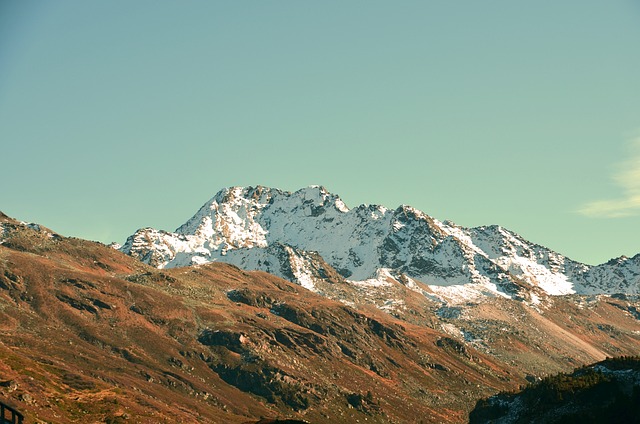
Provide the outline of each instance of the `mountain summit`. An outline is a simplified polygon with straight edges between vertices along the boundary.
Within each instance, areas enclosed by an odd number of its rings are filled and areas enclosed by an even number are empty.
[[[129,237],[120,250],[157,268],[169,268],[218,261],[230,263],[249,270],[262,270],[295,282],[311,290],[322,293],[328,290],[327,281],[341,281],[354,285],[376,287],[397,283],[402,284],[429,297],[455,303],[485,297],[526,298],[535,304],[541,296],[573,294],[640,294],[640,255],[630,258],[622,257],[598,266],[589,266],[572,260],[542,246],[530,242],[500,226],[465,228],[447,221],[443,222],[407,205],[392,209],[376,205],[361,205],[350,210],[341,199],[321,186],[313,186],[293,192],[259,186],[255,187],[232,187],[221,190],[190,219],[173,233],[145,227]]]

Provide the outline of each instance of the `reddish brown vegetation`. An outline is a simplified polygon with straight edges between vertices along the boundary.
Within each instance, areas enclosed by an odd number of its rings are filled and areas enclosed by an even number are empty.
[[[52,235],[47,229],[33,230],[6,218],[2,220],[9,233],[0,249],[0,399],[18,407],[28,418],[27,422],[79,423],[96,422],[118,423],[198,422],[239,423],[273,419],[306,420],[313,423],[352,422],[463,422],[477,399],[499,391],[513,389],[524,383],[526,372],[536,367],[513,358],[529,359],[526,344],[503,345],[509,337],[498,336],[496,346],[502,356],[512,352],[506,361],[477,350],[433,328],[402,321],[373,308],[354,309],[312,293],[291,283],[260,272],[248,273],[229,265],[217,264],[163,271],[148,267],[102,244]],[[621,309],[604,303],[598,313],[621,315]],[[415,321],[436,322],[434,317],[424,315]],[[495,320],[495,310],[481,312]],[[576,337],[588,339],[588,334],[578,332]],[[549,360],[558,367],[557,356]]]

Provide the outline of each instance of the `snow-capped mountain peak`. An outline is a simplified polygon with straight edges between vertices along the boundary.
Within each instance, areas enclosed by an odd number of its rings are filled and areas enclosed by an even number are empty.
[[[231,187],[222,190],[200,208],[196,214],[173,233],[151,229],[141,229],[128,238],[121,250],[159,268],[200,264],[212,261],[224,261],[249,269],[260,269],[300,283],[319,292],[327,266],[338,272],[346,282],[370,281],[381,275],[392,276],[399,281],[407,278],[422,284],[422,289],[451,302],[466,297],[460,293],[471,292],[489,296],[515,296],[527,286],[547,295],[559,295],[575,293],[593,294],[614,292],[639,293],[640,256],[591,267],[571,260],[549,249],[535,244],[500,226],[465,228],[448,221],[440,221],[406,204],[392,210],[380,205],[363,205],[349,209],[341,199],[321,186],[312,186],[291,192],[261,186],[253,187]],[[323,261],[323,265],[313,264],[316,259]],[[273,251],[274,246],[283,246]]]

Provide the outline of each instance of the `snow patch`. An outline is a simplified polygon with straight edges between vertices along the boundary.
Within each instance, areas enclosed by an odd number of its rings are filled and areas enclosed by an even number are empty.
[[[287,246],[285,249],[289,254],[291,259],[290,260],[292,271],[301,286],[311,291],[315,291],[315,286],[312,275],[308,268],[303,260],[296,255],[292,248]]]
[[[429,289],[439,297],[445,299],[449,303],[454,305],[469,302],[476,302],[481,301],[486,298],[502,297],[510,300],[512,297],[505,293],[499,290],[495,284],[487,282],[482,283],[474,283],[446,286],[438,286],[430,285]]]
[[[539,296],[532,292],[530,294],[530,303],[533,305],[540,305],[541,303]]]
[[[498,265],[531,284],[539,287],[545,291],[548,295],[559,295],[574,294],[573,284],[566,275],[555,273],[550,270],[545,266],[525,257],[517,256],[502,257],[495,260]]]
[[[201,256],[195,256],[191,258],[191,261],[193,265],[202,265],[210,262],[208,259]]]
[[[465,336],[464,335],[463,331],[454,325],[450,323],[442,323],[441,326],[442,330],[446,333],[457,338],[462,338]]]
[[[346,205],[342,200],[338,198],[335,202],[336,209],[340,211],[341,212],[345,213],[349,212],[349,208]]]
[[[398,312],[398,311],[406,309],[406,306],[404,300],[398,299],[387,299],[382,305],[378,306],[379,309],[384,311],[387,312]]]
[[[388,287],[392,286],[394,281],[395,281],[394,277],[390,274],[389,269],[385,268],[381,268],[376,271],[375,277],[370,279],[359,281],[347,280],[347,282],[360,287]]]

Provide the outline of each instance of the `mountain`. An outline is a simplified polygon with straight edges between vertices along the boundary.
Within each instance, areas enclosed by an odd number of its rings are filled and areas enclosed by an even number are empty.
[[[173,233],[149,228],[139,230],[129,238],[120,250],[158,268],[168,268],[218,261],[234,264],[244,269],[262,270],[297,283],[313,291],[333,296],[326,279],[347,281],[353,286],[367,286],[370,292],[389,284],[402,284],[442,302],[455,304],[490,297],[518,298],[537,304],[541,295],[591,294],[640,294],[640,254],[632,258],[622,257],[598,266],[590,266],[576,262],[549,249],[527,241],[513,232],[498,226],[464,228],[447,221],[442,222],[410,206],[401,206],[392,210],[382,206],[362,205],[350,210],[339,197],[316,185],[292,193],[260,186],[246,188],[236,187],[221,190],[190,219]]]
[[[76,422],[141,423],[210,422],[217,423],[253,423],[270,418],[292,423],[379,422],[462,422],[477,399],[516,386],[524,381],[514,366],[500,362],[438,330],[403,322],[373,307],[358,310],[316,294],[290,282],[262,272],[246,272],[228,264],[214,263],[195,267],[158,270],[99,243],[64,237],[43,226],[19,222],[2,215],[0,246],[0,402],[12,405],[27,417],[27,422],[68,423]]]
[[[521,386],[526,382],[612,356],[633,355],[640,349],[640,298],[632,294],[550,296],[538,286],[515,278],[503,286],[512,290],[501,295],[478,291],[476,298],[468,297],[469,288],[442,287],[463,292],[466,302],[447,302],[424,283],[388,268],[374,268],[374,278],[359,280],[345,278],[345,270],[335,267],[318,252],[276,242],[262,247],[227,249],[226,255],[262,253],[258,261],[290,276],[295,283],[260,271],[249,272],[218,261],[193,266],[158,269],[100,243],[65,237],[41,225],[20,222],[0,214],[0,402],[12,405],[35,422],[67,423],[72,422],[206,422],[247,423],[279,418],[318,423],[349,422],[404,423],[465,422],[478,399]],[[238,230],[226,222],[220,247],[230,239],[247,244],[255,232],[236,238],[245,222],[237,215]],[[366,236],[354,237],[352,250],[364,256]],[[308,273],[311,291],[299,283],[301,271]],[[172,235],[187,245],[199,236]],[[443,235],[439,245],[454,242]],[[192,254],[184,252],[173,256],[187,258]],[[394,236],[409,237],[398,230]],[[425,224],[407,221],[406,226]]]

